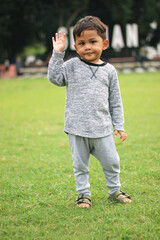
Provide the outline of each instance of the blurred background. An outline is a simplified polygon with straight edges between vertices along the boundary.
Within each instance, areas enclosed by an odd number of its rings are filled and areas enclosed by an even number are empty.
[[[99,17],[107,26],[108,31],[107,34],[109,41],[109,46],[108,50],[104,52],[102,58],[106,61],[113,63],[119,71],[129,72],[132,71],[137,71],[141,72],[146,70],[151,71],[155,71],[160,69],[160,0],[89,0],[36,0],[0,0],[0,78],[5,78],[14,77],[18,75],[28,76],[33,74],[38,75],[46,75],[48,62],[52,53],[52,36],[60,29],[67,33],[67,38],[66,59],[76,55],[73,46],[72,30],[75,23],[82,17],[89,15],[93,15]]]

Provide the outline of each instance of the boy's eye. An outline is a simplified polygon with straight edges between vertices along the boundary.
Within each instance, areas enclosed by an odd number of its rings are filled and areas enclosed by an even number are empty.
[[[79,45],[83,46],[84,44],[84,42],[80,42]]]
[[[97,41],[94,40],[92,40],[91,43],[93,44]]]

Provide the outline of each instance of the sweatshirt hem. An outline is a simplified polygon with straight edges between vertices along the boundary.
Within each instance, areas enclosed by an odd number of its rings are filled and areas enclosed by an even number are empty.
[[[93,134],[79,133],[73,131],[64,129],[64,132],[67,134],[71,134],[77,136],[88,138],[102,138],[110,135],[113,134],[113,131],[107,132],[108,133],[98,134],[94,135],[96,134],[91,135]]]

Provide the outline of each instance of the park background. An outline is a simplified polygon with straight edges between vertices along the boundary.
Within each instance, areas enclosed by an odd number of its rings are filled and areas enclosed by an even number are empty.
[[[51,39],[60,28],[67,33],[68,45],[66,51],[65,60],[76,55],[73,49],[72,33],[71,32],[72,28],[79,18],[89,15],[94,15],[100,18],[107,26],[107,33],[109,41],[109,49],[103,53],[103,60],[115,63],[121,63],[118,67],[120,71],[127,68],[134,70],[140,67],[146,68],[151,67],[159,68],[160,54],[160,0],[127,0],[121,1],[101,0],[97,1],[93,0],[67,0],[63,1],[53,0],[41,0],[37,1],[29,0],[0,0],[0,73],[0,77],[4,78],[13,77],[21,74],[42,73],[46,74],[48,62],[52,53],[52,43]],[[12,74],[7,74],[8,64],[16,64],[16,68],[10,70]],[[126,63],[124,67],[122,63]],[[30,66],[30,69],[25,68]],[[151,62],[146,63],[147,60]],[[4,67],[4,62],[6,66]],[[140,71],[140,69],[135,70]]]
[[[159,123],[160,115],[160,81],[159,58],[160,24],[160,1],[152,0],[140,0],[108,1],[100,0],[62,1],[0,0],[0,64],[1,68],[0,89],[0,164],[1,168],[0,177],[0,218],[1,224],[0,239],[5,240],[37,239],[54,240],[87,239],[92,240],[103,239],[130,240],[148,239],[159,240],[160,233],[159,228],[159,191],[160,127]],[[123,35],[124,47],[119,49],[109,48],[103,56],[105,61],[112,60],[118,71],[125,116],[125,130],[128,136],[126,141],[122,144],[119,138],[114,139],[121,161],[121,171],[120,178],[123,190],[131,195],[134,203],[125,205],[114,204],[107,201],[108,196],[105,181],[100,164],[94,157],[90,158],[90,180],[92,196],[92,207],[89,211],[76,208],[76,195],[72,164],[72,159],[67,135],[63,133],[65,97],[65,88],[59,88],[48,82],[46,74],[48,61],[52,51],[52,43],[51,38],[59,27],[63,26],[69,30],[77,20],[86,15],[96,15],[109,27],[109,36],[112,40],[113,26],[119,25]],[[126,24],[138,24],[138,47],[126,47]],[[23,62],[22,72],[16,73],[16,60]],[[76,52],[67,47],[66,52],[66,58],[74,56]],[[9,69],[3,68],[5,60],[9,60]],[[143,51],[147,47],[149,54]],[[12,74],[7,74],[14,67]]]

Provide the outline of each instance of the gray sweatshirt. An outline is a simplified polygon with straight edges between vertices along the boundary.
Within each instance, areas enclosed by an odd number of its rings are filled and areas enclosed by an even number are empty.
[[[88,138],[98,138],[103,137],[109,135],[113,133],[112,126],[114,127],[114,130],[123,130],[124,119],[123,114],[123,110],[120,91],[119,86],[117,75],[115,68],[109,63],[95,64],[89,63],[77,57],[76,57],[64,62],[63,58],[65,53],[57,53],[53,51],[53,54],[49,62],[48,71],[48,79],[53,83],[58,86],[66,86],[66,94],[65,117],[65,123],[64,132]]]

